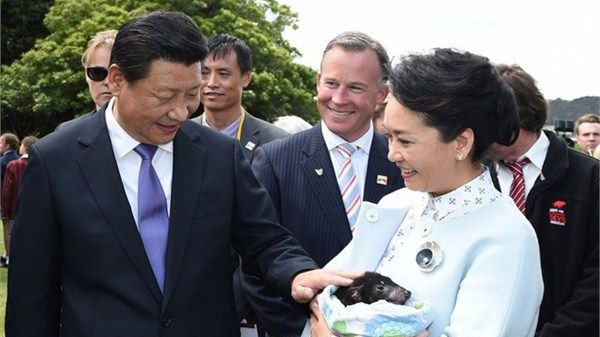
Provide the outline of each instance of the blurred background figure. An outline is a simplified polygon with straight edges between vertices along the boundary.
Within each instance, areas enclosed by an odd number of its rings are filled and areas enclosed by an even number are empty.
[[[297,133],[311,128],[312,125],[300,117],[295,115],[288,115],[284,116],[279,116],[273,123],[273,125],[277,126],[285,130],[291,134]]]
[[[7,218],[8,224],[4,239],[5,247],[5,251],[4,258],[2,262],[2,267],[8,267],[9,263],[10,247],[10,227],[11,227],[16,215],[16,202],[21,182],[21,178],[27,164],[29,148],[38,140],[35,136],[26,136],[21,142],[19,149],[20,158],[17,159],[10,162],[6,167],[1,190],[1,200],[3,208],[3,217]]]
[[[574,130],[576,138],[576,142],[575,149],[589,155],[593,155],[600,142],[600,115],[590,113],[583,115],[577,119],[574,126]]]
[[[5,133],[0,136],[0,151],[1,155],[0,160],[0,191],[2,188],[2,183],[4,179],[6,168],[9,163],[19,158],[18,152],[19,142],[18,137],[12,133]],[[0,208],[2,222],[3,226],[3,230],[5,249],[8,250],[9,222],[7,217],[5,217],[4,205]],[[7,257],[8,253],[6,251],[0,258],[0,266],[6,266]]]
[[[373,118],[372,118],[375,131],[382,134],[385,134],[385,128],[383,123],[384,119],[384,111],[387,104],[387,98],[386,101],[380,104],[378,104],[374,112]]]

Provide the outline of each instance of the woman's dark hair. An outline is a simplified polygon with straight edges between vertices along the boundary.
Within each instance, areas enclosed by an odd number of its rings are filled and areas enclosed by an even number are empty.
[[[204,60],[207,53],[206,39],[197,25],[190,17],[181,12],[156,11],[133,18],[122,26],[117,33],[112,51],[110,63],[119,66],[126,81],[132,83],[147,76],[152,62],[156,60],[181,63],[188,65]]]
[[[493,142],[508,146],[515,142],[519,132],[519,124],[514,96],[511,89],[499,76],[495,68],[487,58],[467,52],[444,48],[435,50],[429,54],[414,54],[402,57],[400,61],[391,71],[390,84],[392,94],[401,104],[416,112],[426,125],[436,128],[439,132],[443,142],[450,142],[466,129],[472,128],[474,135],[473,161],[481,161],[484,153]]]

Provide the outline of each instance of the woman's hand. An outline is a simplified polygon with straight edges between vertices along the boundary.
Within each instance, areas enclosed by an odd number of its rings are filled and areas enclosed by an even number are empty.
[[[329,329],[325,320],[322,314],[317,302],[317,298],[314,298],[311,302],[310,306],[311,310],[310,327],[311,337],[331,337],[333,334]]]

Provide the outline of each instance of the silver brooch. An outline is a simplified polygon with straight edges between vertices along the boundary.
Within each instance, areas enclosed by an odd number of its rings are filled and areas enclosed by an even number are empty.
[[[418,249],[416,257],[416,262],[421,270],[425,272],[429,272],[431,271],[442,262],[443,256],[442,250],[438,243],[434,241],[427,241],[421,245]]]

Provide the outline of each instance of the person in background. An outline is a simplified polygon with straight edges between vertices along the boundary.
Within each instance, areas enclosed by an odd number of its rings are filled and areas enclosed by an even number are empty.
[[[513,196],[536,232],[539,242],[543,276],[545,289],[536,330],[536,337],[597,337],[599,333],[599,253],[598,249],[599,229],[599,202],[598,198],[599,174],[599,161],[570,148],[553,132],[543,130],[548,114],[547,102],[536,85],[535,79],[518,65],[498,64],[497,68],[503,79],[512,87],[517,103],[520,127],[519,137],[513,145],[494,144],[489,151],[489,157],[497,162],[492,166],[496,187],[505,194]]]
[[[84,75],[89,88],[89,92],[94,104],[94,109],[81,117],[94,113],[110,100],[112,94],[108,86],[107,76],[111,53],[115,38],[117,34],[117,30],[106,30],[96,33],[88,42],[87,47],[82,56],[81,61],[84,71]],[[58,124],[57,130],[69,124],[72,120]]]
[[[373,117],[373,124],[376,132],[383,134],[385,134],[385,129],[383,124],[384,118],[384,111],[387,103],[387,99],[386,101],[378,105],[376,109],[375,110]]]
[[[8,226],[7,237],[5,241],[5,247],[6,251],[4,264],[8,267],[9,263],[10,241],[10,229],[15,218],[16,212],[16,202],[18,193],[20,188],[21,178],[27,163],[29,149],[38,139],[34,136],[26,136],[21,142],[19,149],[20,158],[12,161],[7,165],[1,189],[1,199],[4,211],[3,215],[8,221]]]
[[[203,114],[191,120],[201,125],[206,126],[238,140],[242,146],[245,157],[251,162],[257,146],[288,135],[286,131],[267,122],[255,117],[246,111],[242,105],[243,90],[249,85],[252,77],[252,55],[251,50],[243,40],[234,36],[223,34],[211,36],[207,41],[208,54],[203,63],[200,91],[200,98],[203,108]],[[242,327],[253,327],[256,320],[240,287],[239,255],[232,250],[232,267],[234,271],[234,286],[236,306]]]
[[[426,54],[413,54],[402,57],[390,75],[391,97],[385,109],[384,125],[389,142],[389,158],[401,173],[407,187],[386,196],[377,204],[363,203],[353,240],[326,268],[348,267],[373,270],[387,276],[412,292],[411,301],[423,301],[431,305],[433,322],[421,336],[457,336],[533,337],[543,288],[537,240],[533,229],[511,200],[495,189],[487,168],[482,164],[486,150],[495,142],[508,146],[515,142],[519,128],[514,98],[510,89],[487,58],[464,51],[442,48]],[[316,306],[311,323],[312,337],[332,336]]]
[[[313,126],[300,117],[295,115],[286,115],[277,117],[273,124],[274,125],[281,128],[285,130],[291,134],[297,133],[311,128]]]
[[[374,132],[372,118],[375,108],[386,98],[388,91],[386,84],[389,68],[389,59],[385,48],[377,41],[362,32],[344,32],[331,40],[325,48],[316,81],[317,93],[316,102],[322,121],[312,128],[266,144],[257,149],[252,164],[252,168],[257,178],[268,190],[282,224],[299,240],[302,246],[319,265],[323,266],[340,251],[351,239],[355,216],[358,206],[362,200],[377,202],[382,196],[404,186],[399,171],[386,159],[387,143],[384,136]],[[243,286],[261,324],[271,337],[299,336],[308,314],[280,296],[266,286],[264,281],[252,275],[244,275]]]
[[[584,114],[577,119],[574,125],[574,129],[576,137],[576,142],[575,149],[586,154],[593,156],[595,150],[600,143],[600,117],[598,114]]]
[[[251,50],[243,40],[234,36],[223,34],[219,34],[209,38],[207,42],[208,54],[203,63],[202,78],[200,92],[200,98],[203,108],[203,113],[191,121],[207,126],[237,139],[243,147],[244,154],[251,162],[255,151],[258,146],[286,136],[290,133],[265,121],[255,117],[245,110],[242,105],[242,97],[243,91],[250,83],[252,75],[252,57]]]
[[[19,147],[19,139],[14,133],[5,133],[0,136],[0,190],[1,192],[7,165],[11,162],[20,158],[17,152]],[[3,229],[3,236],[5,251],[1,257],[0,255],[0,266],[5,267],[9,266],[7,262],[9,253],[9,231],[10,225],[9,220],[5,213],[9,213],[10,211],[4,209],[4,205],[0,204],[0,217],[2,221]]]
[[[255,178],[238,141],[188,120],[190,115],[198,109],[202,62],[207,54],[206,41],[198,26],[189,16],[179,12],[156,11],[134,17],[121,27],[116,37],[109,67],[108,82],[113,98],[96,112],[44,137],[31,147],[26,171],[23,176],[17,214],[12,232],[6,315],[6,333],[8,337],[35,336],[89,337],[94,336],[199,336],[228,337],[239,335],[239,323],[234,305],[230,251],[232,246],[241,254],[246,272],[265,278],[270,286],[291,301],[307,302],[328,284],[348,285],[361,273],[321,270],[284,228],[278,224],[275,211],[267,193]]]
[[[108,86],[107,76],[111,53],[112,48],[117,34],[117,30],[107,30],[96,33],[89,42],[87,48],[82,56],[82,64],[84,68],[86,81],[89,89],[90,95],[95,105],[95,110],[97,110],[109,101],[112,95]]]

